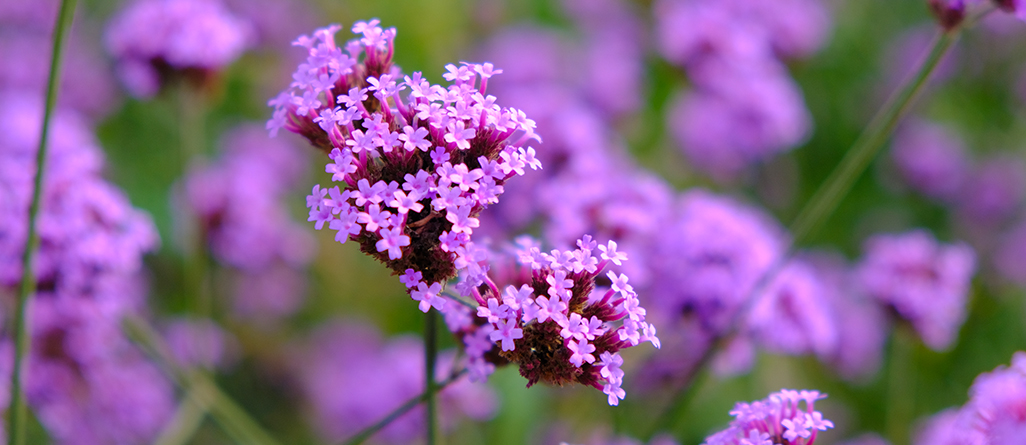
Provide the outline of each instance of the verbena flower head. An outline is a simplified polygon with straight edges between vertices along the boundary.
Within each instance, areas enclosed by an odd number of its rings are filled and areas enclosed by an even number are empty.
[[[966,0],[930,0],[929,3],[930,8],[940,25],[945,29],[951,29],[961,24],[965,17],[966,13]]]
[[[615,241],[599,246],[589,235],[578,241],[578,249],[543,252],[529,237],[520,238],[515,252],[519,266],[505,270],[501,286],[487,278],[482,281],[463,275],[461,286],[477,303],[475,322],[463,307],[452,308],[447,316],[450,328],[464,337],[472,377],[480,378],[492,371],[491,362],[515,362],[530,386],[540,381],[555,385],[579,383],[600,389],[606,394],[610,405],[616,405],[624,398],[621,350],[648,341],[658,348],[660,344],[654,326],[646,322],[646,313],[626,275],[609,270],[627,260],[626,255],[617,251]],[[465,313],[464,317],[456,318],[458,311]]]
[[[896,134],[892,148],[892,156],[899,171],[909,185],[919,192],[936,199],[950,199],[955,197],[960,190],[968,173],[970,162],[962,142],[956,135],[942,125],[923,121],[913,121],[905,124],[901,130]]]
[[[930,233],[924,230],[918,230],[896,235],[876,235],[865,243],[865,254],[858,267],[860,285],[868,295],[889,306],[901,317],[911,323],[928,347],[942,351],[953,342],[964,319],[970,282],[975,269],[975,254],[969,246],[961,243],[950,245],[939,244]]]
[[[823,418],[822,413],[814,409],[815,401],[826,397],[817,391],[783,389],[779,392],[771,394],[765,399],[749,403],[739,402],[731,412],[735,419],[727,429],[706,438],[704,445],[811,445],[815,443],[818,432],[833,428],[833,423]]]
[[[372,327],[350,323],[335,323],[318,331],[293,362],[300,381],[301,392],[310,403],[315,429],[328,442],[338,442],[377,422],[404,403],[423,392],[425,373],[423,346],[419,339],[410,337],[384,338]],[[451,429],[462,416],[481,421],[491,418],[497,408],[496,395],[487,386],[462,380],[453,383],[438,393],[442,429]],[[395,420],[375,435],[375,443],[406,444],[414,442],[424,431],[423,407],[418,407]],[[448,379],[454,357],[450,351],[440,354],[436,375],[439,380]]]
[[[208,76],[234,61],[251,44],[252,32],[250,23],[235,16],[218,0],[137,0],[116,15],[107,27],[106,40],[108,51],[118,60],[121,77],[132,94],[144,97],[155,94],[164,80],[173,73],[191,75],[201,82]]]
[[[308,60],[300,65],[289,88],[269,103],[276,108],[268,126],[273,135],[280,127],[302,135],[330,155],[325,169],[339,185],[324,189],[317,184],[306,201],[317,230],[326,227],[337,232],[335,239],[343,244],[350,239],[397,274],[417,273],[417,278],[407,284],[412,296],[421,302],[420,310],[442,309],[441,286],[461,270],[479,268],[471,235],[480,222],[477,216],[486,206],[496,203],[506,181],[531,169],[542,168],[533,148],[524,145],[539,138],[534,133],[535,123],[521,111],[496,105],[496,98],[487,94],[488,78],[501,72],[490,63],[449,65],[444,77],[453,83],[447,87],[429,84],[418,72],[403,78],[391,61],[395,29],[383,29],[376,20],[355,23],[353,32],[362,36],[340,47],[334,41],[337,25],[315,31],[314,35],[301,37],[294,43],[309,50]]]

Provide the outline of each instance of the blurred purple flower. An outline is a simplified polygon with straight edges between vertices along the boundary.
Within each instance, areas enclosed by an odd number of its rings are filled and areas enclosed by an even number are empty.
[[[1020,158],[1004,155],[1000,155],[983,161],[976,167],[967,180],[961,194],[958,197],[958,206],[959,218],[969,226],[982,227],[992,227],[1006,222],[1021,206],[1026,195],[1026,165]]]
[[[815,0],[801,0],[767,3],[750,0],[731,0],[715,2],[695,0],[662,0],[654,6],[658,45],[664,58],[687,69],[693,88],[673,101],[668,117],[668,125],[688,159],[698,168],[719,181],[729,181],[749,165],[801,144],[810,131],[812,122],[799,89],[789,77],[779,58],[808,55],[823,44],[829,25],[829,19],[823,5]]]
[[[822,413],[814,409],[814,401],[827,397],[817,391],[799,391],[783,389],[779,392],[770,394],[768,398],[750,403],[738,402],[730,413],[735,417],[727,429],[706,438],[704,445],[811,445],[815,443],[818,432],[833,428],[833,423],[823,418]],[[798,406],[803,400],[805,405],[804,410]]]
[[[866,241],[863,258],[858,266],[858,278],[861,286],[869,296],[894,309],[899,316],[911,323],[928,347],[937,350],[944,350],[953,343],[964,320],[970,283],[975,269],[975,255],[972,249],[963,243],[948,245],[938,243],[930,233],[923,230],[918,230],[898,235],[877,235]]]
[[[766,286],[764,292],[755,299],[744,323],[742,330],[767,351],[791,355],[812,354],[824,357],[832,356],[839,346],[839,331],[825,287],[815,270],[803,261],[791,259]]]
[[[651,305],[661,325],[667,325],[666,330],[671,330],[676,318],[683,314],[685,318],[698,323],[705,331],[718,332],[726,328],[726,324],[742,304],[745,297],[751,294],[757,282],[782,255],[786,238],[782,228],[769,217],[758,210],[730,199],[700,190],[692,190],[680,196],[672,223],[664,227],[659,238],[653,240],[653,249],[649,254],[662,259],[653,264],[655,279],[650,289],[653,296]]]
[[[238,272],[234,304],[236,314],[245,318],[268,321],[292,314],[300,307],[305,285],[301,270],[311,261],[315,248],[315,240],[303,226],[292,220],[285,198],[303,181],[307,160],[303,151],[286,141],[269,138],[264,130],[255,125],[245,125],[231,131],[223,138],[221,159],[215,163],[194,166],[187,174],[183,186],[184,204],[200,220],[202,232],[215,259]]]
[[[1001,240],[997,244],[997,249],[992,258],[994,266],[1003,277],[1021,286],[1026,286],[1026,222],[1020,222],[1017,226],[1002,236]]]
[[[104,64],[97,50],[72,30],[73,37],[68,41],[68,49],[64,54],[64,66],[74,71],[74,75],[62,76],[58,98],[60,106],[73,109],[95,119],[107,113],[115,102],[115,89],[112,76]],[[0,60],[8,61],[0,66],[0,90],[13,90],[36,93],[41,97],[45,92],[48,74],[52,44],[49,33],[20,31],[12,33],[4,32],[0,34]],[[24,2],[31,5],[36,2]]]
[[[147,97],[157,93],[151,87],[160,85],[170,73],[192,70],[202,78],[225,67],[239,57],[246,48],[252,45],[253,32],[251,23],[234,15],[218,0],[136,0],[111,19],[106,33],[106,44],[109,52],[116,58],[129,91],[136,96]]]
[[[960,435],[964,434],[963,425],[958,425],[959,411],[954,408],[950,408],[934,415],[925,421],[921,422],[914,437],[913,443],[916,445],[964,445],[966,442],[959,441]]]
[[[193,319],[181,318],[170,321],[164,331],[165,340],[168,347],[180,365],[188,367],[201,367],[207,369],[221,369],[231,365],[237,352],[237,344],[232,336],[211,320],[205,319]]]
[[[935,199],[947,200],[956,197],[960,190],[971,166],[962,141],[944,126],[924,121],[912,121],[905,124],[895,136],[892,148],[892,156],[905,181],[917,191]]]
[[[838,333],[837,345],[832,354],[821,356],[822,360],[835,368],[843,379],[858,381],[864,380],[877,372],[882,362],[883,350],[889,331],[887,315],[882,305],[858,291],[857,276],[843,258],[827,254],[814,253],[805,255],[805,259],[814,267],[824,292],[824,298],[829,302]]]
[[[422,392],[424,387],[423,345],[417,338],[401,337],[386,340],[373,328],[365,325],[336,323],[319,330],[302,349],[294,363],[303,394],[310,404],[316,429],[326,441],[340,441],[380,420],[393,410]],[[481,421],[490,418],[497,408],[496,396],[489,387],[461,380],[448,386],[439,395],[440,420],[443,429],[452,429],[461,416]],[[382,443],[407,444],[423,434],[423,407],[417,407],[399,418],[374,436]],[[454,356],[450,351],[439,356],[437,375],[440,380],[448,378]]]
[[[921,445],[1006,444],[1019,444],[1026,435],[1026,418],[1023,414],[1026,410],[1026,353],[1020,351],[1013,354],[1011,367],[1000,366],[991,372],[981,374],[977,377],[969,391],[969,401],[956,411],[948,410],[934,416],[918,436],[915,443]]]
[[[120,325],[123,315],[141,312],[146,289],[140,274],[143,254],[155,248],[159,240],[149,216],[132,207],[122,192],[99,176],[103,167],[103,154],[83,120],[68,110],[57,109],[51,122],[51,136],[38,220],[39,248],[35,264],[36,293],[32,296],[28,314],[31,341],[25,387],[26,400],[55,442],[80,444],[145,443],[153,439],[173,412],[174,399],[170,382],[123,336]],[[13,93],[0,93],[0,291],[16,289],[22,272],[21,258],[25,243],[42,105],[36,97]],[[1,343],[8,349],[9,337]]]

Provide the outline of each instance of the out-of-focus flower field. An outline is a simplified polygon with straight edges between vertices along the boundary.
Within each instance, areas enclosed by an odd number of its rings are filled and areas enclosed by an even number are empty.
[[[2,429],[32,444],[341,444],[367,431],[372,444],[536,444],[933,445],[1026,444],[1026,283],[1026,1],[991,0],[81,0],[66,35],[37,217],[30,217],[54,30],[61,1],[0,0],[0,405],[9,409],[27,234],[38,235],[24,320],[29,347],[20,355],[27,426]],[[407,401],[413,410],[388,418]]]

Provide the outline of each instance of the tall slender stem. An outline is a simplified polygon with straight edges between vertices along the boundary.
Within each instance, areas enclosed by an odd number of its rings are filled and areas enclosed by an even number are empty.
[[[426,441],[427,445],[435,445],[437,442],[437,413],[435,371],[437,355],[437,321],[438,315],[436,310],[432,309],[426,314],[425,325],[425,395],[426,408],[425,412],[426,432]]]
[[[745,302],[732,318],[728,328],[714,337],[698,361],[688,371],[681,385],[657,419],[654,427],[648,433],[646,437],[650,438],[657,432],[664,429],[685,410],[694,393],[694,379],[702,373],[713,357],[718,345],[733,334],[752,300],[775,276],[792,255],[794,248],[807,240],[825,221],[849,192],[856,181],[868,166],[922,91],[940,61],[957,39],[962,27],[958,27],[940,33],[933,43],[929,53],[912,77],[882,106],[838,165],[792,222],[790,229],[793,236],[784,253],[776,263],[764,273],[758,282],[746,296]]]
[[[891,96],[871,121],[835,169],[794,220],[791,228],[794,245],[799,245],[811,235],[837,207],[889,138],[895,128],[922,91],[931,75],[940,61],[957,39],[960,27],[949,31],[940,33],[935,40],[928,55],[915,73],[896,94]]]
[[[248,445],[278,445],[277,441],[268,433],[227,395],[222,392],[208,375],[200,371],[185,369],[179,366],[167,347],[153,328],[144,320],[138,317],[125,317],[123,328],[127,334],[148,353],[168,376],[181,388],[186,391],[196,404],[208,407],[211,416],[236,443]]]
[[[426,391],[409,400],[376,423],[367,427],[356,434],[344,443],[344,445],[359,445],[378,432],[386,427],[394,421],[428,399],[430,393]],[[432,393],[436,393],[458,380],[467,371],[464,369],[454,373],[446,380],[436,385]]]
[[[915,361],[913,355],[915,348],[916,337],[907,323],[899,323],[891,339],[887,379],[888,380],[886,421],[885,425],[888,438],[894,445],[901,445],[909,443],[910,433],[909,425],[913,419],[913,414],[915,403],[915,396],[914,379],[910,378],[908,373],[910,369],[914,369]]]
[[[49,133],[49,124],[56,102],[61,69],[62,53],[65,34],[73,21],[77,0],[62,0],[61,5],[55,25],[50,68],[36,160],[36,171],[31,202],[28,215],[26,243],[22,259],[22,275],[16,307],[14,324],[15,354],[10,384],[11,396],[8,409],[9,420],[8,431],[8,445],[22,445],[25,440],[25,419],[27,415],[22,386],[22,370],[30,341],[27,331],[26,315],[28,299],[35,291],[36,282],[32,263],[38,243],[36,223],[40,209]]]

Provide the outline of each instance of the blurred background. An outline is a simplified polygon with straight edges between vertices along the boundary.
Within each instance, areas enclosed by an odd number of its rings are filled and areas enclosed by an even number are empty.
[[[127,12],[133,1],[81,0],[70,35],[59,102],[94,139],[105,161],[100,174],[150,217],[160,239],[142,259],[136,313],[145,314],[181,361],[210,371],[216,383],[282,444],[338,443],[421,391],[423,317],[396,276],[350,243],[342,245],[307,221],[303,198],[314,184],[330,184],[324,154],[285,130],[272,140],[263,128],[272,111],[266,103],[287,87],[306,52],[290,42],[334,22],[342,25],[336,41],[347,41],[354,21],[374,19],[397,30],[394,61],[406,73],[418,72],[440,84],[447,63],[490,61],[505,71],[488,84],[498,103],[523,109],[538,122],[544,170],[527,174],[522,185],[510,185],[498,207],[484,211],[479,235],[498,245],[524,232],[562,248],[592,228],[599,240],[621,239],[637,269],[631,277],[645,306],[691,279],[678,261],[644,245],[682,227],[651,216],[682,208],[697,189],[753,215],[750,223],[781,234],[833,170],[885,99],[914,71],[940,29],[925,1],[790,0],[738,13],[684,0],[544,0],[226,1],[207,13],[233,17],[242,41],[215,29],[204,37],[209,64],[141,66],[120,50],[134,40]],[[962,34],[892,138],[825,223],[798,247],[800,256],[825,258],[846,276],[864,269],[872,236],[924,229],[944,245],[972,247],[971,275],[955,282],[952,338],[928,344],[902,318],[902,309],[882,304],[879,326],[865,331],[829,328],[835,338],[828,353],[807,348],[794,354],[759,346],[758,329],[738,345],[741,358],[723,352],[666,431],[681,444],[696,444],[728,423],[732,406],[784,388],[814,388],[830,395],[816,407],[837,426],[816,441],[829,445],[874,432],[897,444],[909,444],[920,420],[965,402],[976,375],[1010,363],[1013,352],[1026,348],[1026,220],[1022,211],[1026,186],[1026,24],[998,10]],[[461,385],[442,397],[445,444],[610,443],[615,435],[643,437],[675,389],[674,368],[696,360],[690,341],[657,323],[665,347],[626,352],[626,400],[608,407],[604,395],[590,388],[526,386],[514,367],[499,368],[484,386]],[[1,1],[0,10],[0,88],[42,98],[56,2]],[[62,417],[29,396],[35,443],[86,443],[49,422]],[[420,443],[419,410],[404,424],[375,436],[368,443]],[[211,418],[205,418],[185,444],[235,443]],[[150,443],[164,430],[170,409],[148,431],[130,439],[97,437],[92,443]],[[221,26],[212,18],[190,18],[186,6],[177,12],[151,13],[165,20]],[[836,364],[847,349],[865,347],[853,370]],[[644,230],[623,222],[627,214],[656,221]],[[757,228],[743,225],[722,233],[756,237]],[[606,212],[606,220],[566,214],[587,210]],[[442,350],[458,350],[457,340],[442,335]],[[589,165],[610,158],[616,174]],[[831,306],[836,327],[850,313]],[[74,428],[101,428],[105,421],[94,419]],[[575,188],[594,202],[563,196]],[[13,300],[15,286],[0,287],[0,295]],[[183,401],[182,389],[172,389],[170,403]],[[153,24],[141,36],[158,34]]]

